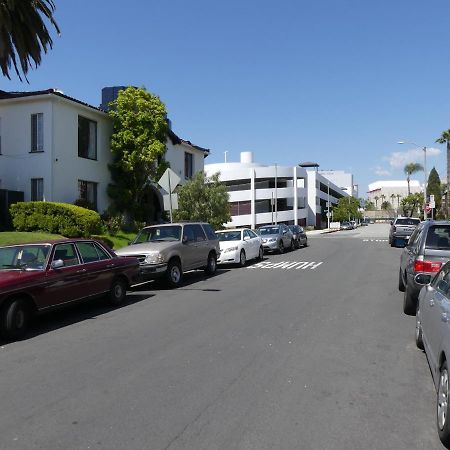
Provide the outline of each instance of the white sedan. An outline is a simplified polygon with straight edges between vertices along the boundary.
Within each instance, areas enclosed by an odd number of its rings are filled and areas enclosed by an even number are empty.
[[[244,228],[242,229],[232,229],[220,231],[217,231],[216,234],[219,240],[220,250],[220,256],[217,261],[218,264],[231,264],[235,263],[241,266],[245,266],[247,260],[258,258],[262,261],[264,252],[261,239],[256,233],[249,229]]]

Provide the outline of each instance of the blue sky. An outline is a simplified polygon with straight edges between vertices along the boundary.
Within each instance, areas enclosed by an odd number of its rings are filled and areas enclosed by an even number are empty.
[[[30,84],[22,83],[13,75],[11,81],[1,77],[0,90],[33,90],[58,87],[68,95],[98,106],[102,87],[116,85],[145,86],[166,104],[175,131],[180,137],[212,150],[206,162],[221,162],[228,150],[228,160],[238,160],[240,151],[253,151],[257,162],[293,165],[306,160],[318,162],[321,168],[351,171],[363,197],[369,183],[379,179],[404,179],[402,166],[413,159],[422,162],[422,151],[409,152],[415,145],[396,145],[399,139],[436,148],[429,151],[428,167],[435,165],[441,176],[445,176],[445,146],[433,143],[443,130],[450,128],[450,54],[449,29],[450,3],[446,0],[323,0],[319,1],[287,0],[277,2],[262,0],[229,0],[225,2],[201,0],[173,0],[169,2],[137,0],[126,2],[115,0],[55,0],[57,9],[55,16],[62,31],[61,37],[54,36],[54,49],[43,58],[41,66],[29,74]]]

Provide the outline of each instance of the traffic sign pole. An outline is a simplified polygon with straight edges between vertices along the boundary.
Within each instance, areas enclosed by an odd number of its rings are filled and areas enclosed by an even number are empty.
[[[169,191],[169,195],[170,213],[170,223],[173,223],[172,212],[172,194],[171,185],[170,172],[168,172],[168,177]]]

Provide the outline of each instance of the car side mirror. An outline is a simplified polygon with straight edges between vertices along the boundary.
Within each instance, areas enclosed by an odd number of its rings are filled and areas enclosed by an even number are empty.
[[[58,259],[53,261],[52,260],[51,267],[53,269],[57,269],[63,267],[64,267],[64,261],[62,259]]]
[[[419,273],[414,278],[415,282],[420,285],[425,286],[430,284],[431,280],[431,275],[430,275]]]
[[[188,237],[185,235],[183,235],[182,239],[182,243],[185,244],[188,242]]]
[[[390,225],[393,225],[393,221],[390,221]]]

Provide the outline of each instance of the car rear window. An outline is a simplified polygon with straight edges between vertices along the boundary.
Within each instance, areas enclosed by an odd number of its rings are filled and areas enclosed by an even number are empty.
[[[435,249],[445,249],[450,250],[450,226],[446,225],[436,225],[430,227],[427,234],[426,243],[426,248]]]
[[[420,220],[419,219],[409,218],[403,218],[401,219],[397,219],[395,223],[395,225],[408,225],[415,226],[419,224],[420,222]]]

